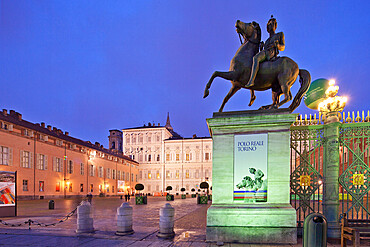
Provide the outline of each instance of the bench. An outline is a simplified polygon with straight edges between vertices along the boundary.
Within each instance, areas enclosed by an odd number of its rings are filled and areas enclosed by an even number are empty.
[[[360,240],[370,240],[370,219],[348,219],[346,218],[346,214],[343,214],[343,217],[341,221],[341,247],[346,247],[347,245],[347,240],[351,240],[353,244],[354,247],[360,247]]]

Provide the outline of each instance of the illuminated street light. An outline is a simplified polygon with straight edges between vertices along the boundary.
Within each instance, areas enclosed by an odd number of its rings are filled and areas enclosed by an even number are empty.
[[[318,109],[321,113],[325,114],[331,112],[335,112],[342,111],[345,106],[347,101],[347,97],[340,96],[336,96],[337,92],[338,94],[339,87],[335,85],[335,81],[330,79],[329,83],[329,87],[325,92],[326,98],[319,104]]]

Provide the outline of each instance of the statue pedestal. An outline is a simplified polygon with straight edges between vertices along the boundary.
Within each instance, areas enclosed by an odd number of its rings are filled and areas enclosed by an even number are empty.
[[[250,111],[215,113],[212,119],[206,119],[213,139],[212,200],[212,204],[207,213],[207,232],[206,241],[211,242],[218,241],[236,243],[260,243],[295,244],[297,240],[296,219],[296,211],[290,204],[290,126],[295,121],[297,114],[290,114],[288,109],[280,109],[273,111]]]

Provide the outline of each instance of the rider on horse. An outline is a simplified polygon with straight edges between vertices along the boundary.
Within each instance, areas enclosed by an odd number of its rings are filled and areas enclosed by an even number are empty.
[[[283,51],[285,48],[285,38],[283,32],[275,33],[277,27],[277,23],[276,19],[272,15],[267,24],[267,31],[270,35],[270,36],[265,43],[261,42],[261,46],[263,49],[253,57],[253,64],[250,78],[246,86],[247,87],[254,86],[254,81],[256,77],[257,73],[259,69],[259,63],[266,61],[270,61],[275,59],[279,53],[279,51]]]

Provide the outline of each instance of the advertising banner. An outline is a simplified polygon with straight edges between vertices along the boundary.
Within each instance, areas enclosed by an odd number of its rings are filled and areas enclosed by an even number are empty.
[[[9,206],[15,206],[15,198],[16,194],[15,181],[15,173],[13,172],[0,171],[0,207]]]
[[[267,171],[268,137],[268,133],[254,134],[234,135],[234,197],[234,201],[241,201],[246,203],[263,202],[267,202]]]
[[[118,182],[118,194],[124,194],[124,193],[125,187],[124,189],[125,185],[125,181],[121,180],[116,181]]]

